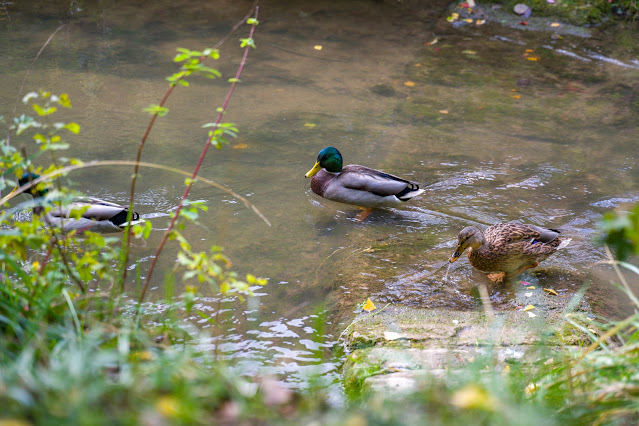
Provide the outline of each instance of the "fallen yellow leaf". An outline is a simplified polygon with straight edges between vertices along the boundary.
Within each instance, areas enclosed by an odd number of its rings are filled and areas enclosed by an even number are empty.
[[[525,52],[527,53],[531,53],[535,51],[532,49],[526,49]]]
[[[534,306],[529,304],[530,305],[528,305],[522,310],[525,311],[529,311],[535,309],[535,307]]]
[[[314,128],[316,125],[313,123],[306,123],[305,122],[304,127]]]
[[[528,286],[527,289],[532,290],[536,289],[536,287],[534,286]]]
[[[451,398],[451,403],[456,406],[463,409],[480,409],[486,411],[495,411],[497,407],[497,403],[493,396],[489,394],[482,388],[476,385],[469,385],[454,393]]]
[[[239,143],[241,144],[237,144],[233,146],[233,149],[244,149],[248,148],[248,145],[243,143]]]
[[[551,27],[559,27],[560,25],[560,23],[551,23]]]
[[[520,99],[522,97],[519,95],[513,95],[512,97],[516,99]]]
[[[447,114],[450,112],[447,110],[439,110],[439,113],[443,114]]]
[[[532,56],[528,56],[526,59],[530,61],[539,61],[541,58],[540,57]]]
[[[558,293],[553,289],[547,288],[543,288],[544,291],[548,293],[553,295],[558,296]]]
[[[375,305],[374,304],[369,297],[364,305],[362,309],[367,312],[370,312],[376,309]]]
[[[322,50],[323,46],[321,45],[316,45],[315,44],[314,49],[319,51]]]
[[[464,22],[470,23],[474,22],[472,21],[474,20],[469,18],[464,20],[466,21]]]
[[[410,87],[411,87],[415,86],[415,83],[411,81],[407,81],[403,83],[405,84],[403,85]]]
[[[480,25],[482,25],[487,21],[483,20],[479,20],[479,19],[475,21],[475,24],[479,26]]]

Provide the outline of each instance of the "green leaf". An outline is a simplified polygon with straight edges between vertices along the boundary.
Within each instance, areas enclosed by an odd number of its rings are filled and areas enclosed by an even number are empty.
[[[253,25],[258,25],[259,23],[259,21],[257,19],[253,18],[249,18],[246,22],[248,23],[246,24]]]
[[[160,117],[164,117],[169,111],[169,109],[165,107],[163,107],[159,105],[150,105],[149,107],[145,108],[144,109],[145,112],[148,112],[153,115],[157,115],[156,114]]]
[[[58,104],[59,104],[64,107],[70,108],[72,107],[68,94],[61,94],[59,97]]]
[[[31,100],[31,99],[36,98],[39,96],[37,92],[29,92],[23,97],[22,102],[26,104],[27,103]]]
[[[241,46],[243,48],[249,46],[253,48],[256,48],[253,38],[240,38]]]
[[[70,122],[64,126],[64,128],[75,134],[78,134],[80,131],[80,125],[74,122]]]
[[[46,108],[46,109],[37,104],[33,104],[33,108],[38,115],[43,116],[49,115],[54,113],[58,109],[55,107],[50,107]]]

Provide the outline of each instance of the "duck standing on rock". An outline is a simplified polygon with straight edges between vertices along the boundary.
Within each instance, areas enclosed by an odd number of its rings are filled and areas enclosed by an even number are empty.
[[[63,232],[68,232],[75,230],[80,232],[89,231],[100,233],[110,233],[122,231],[127,225],[128,208],[117,204],[90,197],[77,198],[67,205],[55,205],[46,211],[44,207],[45,197],[49,191],[49,188],[38,189],[36,184],[23,191],[33,196],[38,203],[33,209],[33,213],[39,215],[44,212],[44,220],[51,227],[59,229]],[[19,187],[29,184],[39,178],[37,174],[30,172],[24,174],[19,180]],[[132,213],[132,225],[144,222],[136,211]],[[79,217],[73,214],[73,211],[82,212]]]
[[[371,212],[372,208],[396,206],[421,194],[424,190],[419,188],[418,184],[381,171],[358,165],[351,165],[343,166],[343,161],[340,153],[335,147],[326,147],[319,152],[315,166],[304,176],[308,178],[312,177],[311,190],[316,194],[324,198],[334,201],[359,206],[365,210],[356,216],[361,223]]]
[[[520,274],[527,269],[535,267],[558,249],[566,246],[572,239],[559,237],[561,231],[512,222],[498,224],[488,227],[483,233],[477,228],[472,226],[464,228],[459,234],[457,248],[449,260],[450,263],[456,261],[467,248],[469,250],[468,257],[472,266],[481,271],[489,274],[488,278],[497,283]]]

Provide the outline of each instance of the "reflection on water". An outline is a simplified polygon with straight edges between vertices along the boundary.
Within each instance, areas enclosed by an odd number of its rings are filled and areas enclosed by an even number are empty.
[[[263,371],[284,376],[290,386],[305,387],[308,372],[321,373],[329,381],[335,379],[338,360],[326,356],[358,304],[370,296],[374,301],[457,309],[481,309],[477,285],[486,279],[463,259],[452,265],[445,281],[446,263],[461,228],[513,220],[560,228],[573,243],[522,277],[569,297],[586,281],[593,283],[587,301],[604,314],[618,307],[610,300],[601,248],[594,244],[596,222],[604,211],[639,201],[639,177],[637,163],[639,71],[599,56],[634,65],[633,58],[601,34],[591,39],[552,39],[550,33],[521,32],[496,25],[452,29],[442,15],[449,2],[389,3],[362,1],[345,2],[263,2],[253,50],[226,119],[237,124],[242,133],[229,147],[210,153],[200,174],[248,198],[273,222],[271,228],[226,193],[197,184],[189,198],[206,201],[209,209],[185,234],[197,250],[223,245],[237,271],[271,278],[249,305],[222,304],[212,294],[198,300],[197,309],[207,315],[222,314],[222,335],[198,314],[184,319],[194,328],[210,336],[199,343],[251,372]],[[83,124],[80,136],[70,138],[70,155],[84,159],[132,159],[149,117],[141,109],[158,102],[175,67],[171,60],[176,47],[202,48],[216,43],[249,8],[250,2],[171,2],[87,4],[52,41],[33,68],[25,88],[69,93],[74,107],[59,116]],[[199,126],[212,120],[239,60],[238,34],[221,48],[222,59],[215,63],[225,77],[218,80],[191,79],[191,87],[177,90],[167,104],[171,112],[156,123],[142,159],[192,171],[207,134]],[[363,164],[424,183],[427,192],[402,209],[379,209],[360,224],[353,219],[358,209],[316,198],[304,177],[319,150],[329,144],[339,148],[346,162]],[[9,116],[24,73],[42,44],[69,13],[45,1],[37,8],[16,3],[8,6],[12,22],[1,21],[1,115]],[[155,230],[147,243],[133,248],[143,276],[183,189],[183,177],[148,168],[139,179],[136,210],[152,221]],[[114,167],[79,171],[72,176],[78,189],[118,203],[127,200],[130,169]],[[522,302],[521,288],[515,283],[487,287],[495,309],[510,309]],[[170,245],[160,259],[152,298],[162,298],[161,276],[172,268],[176,248]],[[37,153],[27,136],[13,141]],[[539,61],[526,60],[526,48],[534,51]],[[436,30],[439,43],[426,46]]]

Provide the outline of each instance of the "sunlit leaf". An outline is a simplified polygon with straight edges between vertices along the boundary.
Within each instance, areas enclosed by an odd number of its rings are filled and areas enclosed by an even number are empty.
[[[366,302],[362,308],[364,311],[369,312],[370,312],[376,309],[375,305],[374,304],[369,297]]]
[[[529,311],[535,309],[535,307],[534,306],[529,304],[530,305],[528,305],[522,310],[525,311]]]
[[[411,81],[407,81],[403,83],[405,84],[404,85],[408,87],[412,87],[415,86],[415,83]]]
[[[558,296],[558,293],[553,289],[547,288],[543,288],[544,291],[548,293],[553,295]]]
[[[233,146],[233,149],[244,149],[248,148],[248,145],[243,143],[240,143]]]
[[[497,408],[497,402],[494,397],[481,387],[473,384],[474,385],[468,385],[454,393],[451,398],[451,404],[463,409],[477,409],[485,411],[495,411]]]
[[[323,47],[321,46],[323,45],[315,45],[314,48],[316,50],[321,51]]]
[[[316,124],[312,123],[306,123],[305,122],[304,127],[312,128],[316,127]]]

